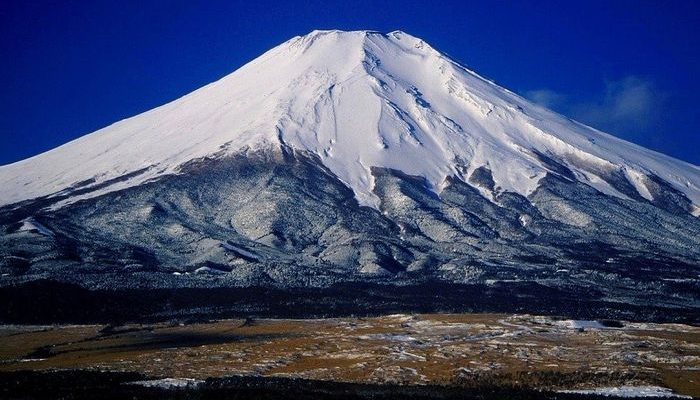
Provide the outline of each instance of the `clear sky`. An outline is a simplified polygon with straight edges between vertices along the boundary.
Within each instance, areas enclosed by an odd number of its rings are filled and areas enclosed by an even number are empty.
[[[32,156],[109,124],[166,103],[231,72],[277,44],[315,29],[368,29],[388,32],[399,29],[421,38],[463,64],[503,86],[583,122],[642,145],[700,165],[700,1],[622,1],[435,1],[246,1],[39,1],[5,0],[0,2],[0,165]]]

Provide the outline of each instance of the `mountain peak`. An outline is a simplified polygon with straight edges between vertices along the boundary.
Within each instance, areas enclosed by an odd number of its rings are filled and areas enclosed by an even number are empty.
[[[84,193],[60,204],[150,181],[164,175],[179,173],[182,165],[198,158],[219,157],[253,148],[283,146],[314,154],[332,173],[353,190],[359,203],[379,209],[372,170],[375,166],[425,178],[427,188],[438,194],[449,178],[469,182],[477,171],[488,171],[493,189],[473,185],[487,198],[494,199],[499,193],[512,192],[528,197],[545,176],[553,174],[583,182],[605,194],[622,198],[641,197],[653,202],[660,181],[680,192],[690,200],[689,212],[700,203],[700,168],[623,141],[573,121],[533,104],[464,68],[420,39],[400,31],[387,32],[325,30],[296,37],[276,47],[226,77],[163,106],[122,121],[30,159],[0,168],[0,205],[70,191],[79,186]]]
[[[356,50],[363,49],[367,52],[376,53],[379,49],[386,50],[397,46],[407,51],[414,51],[424,50],[426,55],[430,53],[436,56],[441,55],[421,39],[399,30],[386,33],[370,30],[344,31],[338,30],[315,30],[306,35],[293,38],[279,47],[288,47],[293,49],[302,48],[303,52],[310,51],[312,48],[320,53],[331,53],[335,59],[330,58],[319,61],[327,63],[334,61],[348,61],[348,56],[353,56],[353,52],[338,53],[339,48],[348,49],[352,48]]]
[[[307,34],[298,37],[315,37],[327,35],[333,35],[349,37],[354,36],[363,36],[375,35],[382,36],[386,37],[390,35],[401,36],[412,36],[400,30],[396,30],[388,33],[383,33],[379,31],[373,30],[352,30],[348,31],[335,29],[330,29],[328,30],[314,30]]]

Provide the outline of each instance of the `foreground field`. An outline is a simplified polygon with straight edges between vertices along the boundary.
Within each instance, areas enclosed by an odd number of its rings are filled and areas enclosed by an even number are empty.
[[[358,383],[476,387],[487,385],[555,390],[581,390],[604,387],[633,386],[662,386],[684,395],[700,397],[700,328],[681,324],[622,323],[615,321],[578,321],[523,315],[471,314],[433,314],[429,315],[393,315],[380,317],[301,320],[226,320],[207,323],[108,326],[104,325],[0,326],[0,371],[89,370],[138,373],[150,379],[177,378],[153,384],[188,385],[212,377],[241,376],[280,377]]]

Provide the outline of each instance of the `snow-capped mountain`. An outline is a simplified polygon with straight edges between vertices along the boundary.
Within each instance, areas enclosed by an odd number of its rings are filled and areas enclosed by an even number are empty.
[[[532,193],[546,174],[553,171],[546,158],[553,159],[570,169],[576,179],[605,193],[623,198],[640,196],[653,202],[656,176],[687,196],[695,213],[700,202],[700,168],[651,151],[589,128],[535,105],[469,71],[419,39],[405,33],[318,31],[283,43],[228,76],[171,103],[110,126],[48,152],[0,169],[0,204],[4,205],[41,196],[50,196],[79,184],[87,189],[129,174],[130,178],[102,188],[83,198],[136,185],[169,173],[177,173],[183,164],[198,158],[232,154],[243,149],[282,145],[316,154],[324,165],[353,190],[360,204],[379,208],[371,167],[383,167],[426,178],[432,190],[438,194],[449,176],[466,181],[479,168],[489,169],[496,187],[526,196]]]
[[[602,295],[622,298],[663,278],[656,290],[669,296],[665,301],[682,304],[696,301],[700,256],[700,168],[600,132],[534,104],[467,69],[419,39],[406,33],[316,31],[283,43],[229,75],[168,104],[114,124],[35,157],[0,167],[0,253],[7,282],[50,276],[94,286],[131,285],[135,282],[157,285],[324,285],[341,280],[377,280],[397,282],[438,279],[454,282],[533,282],[553,286],[572,285],[611,289]]]

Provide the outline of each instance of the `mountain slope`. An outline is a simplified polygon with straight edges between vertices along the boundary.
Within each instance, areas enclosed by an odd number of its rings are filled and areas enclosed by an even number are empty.
[[[569,120],[537,106],[467,70],[421,41],[403,32],[390,33],[322,31],[289,40],[226,77],[169,104],[115,124],[43,154],[0,168],[0,203],[5,205],[78,187],[85,189],[100,187],[97,194],[139,184],[165,174],[177,173],[182,165],[194,159],[234,153],[242,149],[282,144],[318,155],[324,165],[352,189],[361,204],[378,208],[378,199],[373,193],[372,167],[390,168],[426,178],[431,189],[438,194],[447,177],[455,176],[466,182],[478,168],[489,168],[497,190],[530,195],[547,172],[559,172],[550,160],[568,167],[574,178],[611,195],[655,201],[659,180],[685,195],[684,208],[696,214],[700,203],[700,168],[615,138]],[[102,186],[114,178],[120,181]]]
[[[546,290],[571,298],[686,310],[696,309],[700,300],[700,218],[700,168],[591,129],[535,105],[469,71],[416,38],[401,32],[392,33],[323,31],[289,40],[228,76],[171,103],[113,125],[35,157],[0,168],[0,284],[6,285],[46,278],[77,283],[91,288],[225,286],[330,287],[342,281],[408,285],[436,282],[478,285],[525,299]]]

